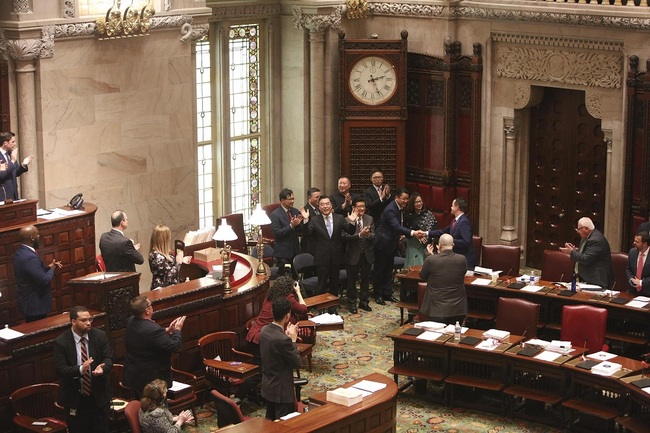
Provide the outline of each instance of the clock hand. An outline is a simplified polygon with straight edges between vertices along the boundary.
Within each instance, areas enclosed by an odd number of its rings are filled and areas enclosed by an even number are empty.
[[[370,82],[371,82],[374,87],[377,91],[379,90],[377,84],[376,85],[377,78],[374,78],[371,74],[370,76],[371,78],[367,81]]]

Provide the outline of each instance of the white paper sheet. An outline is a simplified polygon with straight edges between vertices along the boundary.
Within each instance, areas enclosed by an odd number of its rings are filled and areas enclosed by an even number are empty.
[[[606,361],[610,359],[614,358],[618,355],[602,351],[600,351],[595,353],[587,355],[587,359],[588,358],[600,361]]]
[[[546,350],[533,357],[536,359],[551,362],[562,356],[562,354]]]
[[[486,286],[490,284],[492,281],[491,279],[479,278],[477,278],[470,284],[482,286]]]
[[[444,334],[442,334],[438,332],[430,331],[426,331],[416,337],[416,339],[421,339],[427,341],[434,341]]]

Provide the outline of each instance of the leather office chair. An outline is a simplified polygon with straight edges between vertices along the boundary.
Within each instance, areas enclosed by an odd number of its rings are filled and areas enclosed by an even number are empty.
[[[234,400],[220,393],[216,390],[212,390],[210,393],[217,410],[217,426],[220,428],[233,424],[238,424],[251,418],[250,417],[246,417],[242,414],[241,410]]]
[[[543,280],[554,282],[567,282],[571,281],[574,270],[574,262],[571,260],[569,255],[557,250],[544,250],[543,255],[543,260],[541,278]]]
[[[128,401],[132,400],[136,398],[136,394],[133,390],[128,387],[124,385],[123,381],[124,373],[124,365],[116,363],[112,365],[111,374],[111,385],[113,392],[113,396],[124,400]]]
[[[614,279],[609,286],[621,292],[626,292],[630,287],[627,277],[626,272],[627,263],[628,259],[628,254],[621,252],[617,252],[615,253],[611,253],[612,266],[613,270],[613,277]]]
[[[130,428],[131,433],[141,433],[138,414],[141,407],[140,401],[136,400],[132,400],[125,406],[124,413]]]
[[[607,310],[603,308],[599,308],[587,305],[564,305],[562,311],[561,334],[561,340],[571,342],[573,347],[578,348],[586,347],[590,353],[606,350],[605,340],[607,317]]]
[[[294,257],[292,265],[299,278],[299,283],[306,295],[313,295],[317,294],[318,288],[318,279],[315,274],[314,256],[308,253],[300,253]]]
[[[96,271],[99,272],[106,272],[106,268],[105,263],[101,254],[100,254],[96,256],[96,262],[95,260],[96,267]]]
[[[536,338],[537,334],[537,327],[540,310],[540,305],[523,299],[515,298],[508,298],[500,297],[498,301],[498,307],[496,319],[496,329],[508,331],[512,334],[522,336],[526,332],[526,338]]]
[[[266,225],[262,226],[262,235],[264,243],[270,245],[274,248],[275,238],[271,224]],[[262,208],[270,218],[271,213],[277,209],[281,205],[278,203],[275,203],[263,206]]]
[[[424,295],[427,289],[427,282],[418,282],[418,314],[414,318],[414,322],[421,322],[429,320],[429,317],[425,315],[421,312]]]
[[[42,432],[44,427],[32,425],[33,421],[43,421],[48,423],[48,427],[54,432],[61,431],[67,431],[67,426],[64,420],[65,416],[63,408],[57,402],[59,390],[59,385],[55,383],[42,383],[21,388],[16,390],[11,394],[9,399],[14,411],[13,423],[22,431],[29,431]]]
[[[477,235],[473,235],[472,238],[472,244],[475,252],[476,258],[476,263],[478,264],[482,263],[481,259],[483,258],[481,257],[482,251],[482,237]]]
[[[219,357],[221,361],[229,362],[234,361],[252,363],[253,355],[236,350],[237,342],[237,333],[230,331],[220,331],[205,335],[198,340],[198,345],[200,354],[203,360],[212,359]],[[206,373],[205,378],[212,386],[224,394],[229,396],[243,383],[243,379],[229,376],[228,372],[218,370],[214,368],[206,366],[205,369]]]
[[[248,254],[248,246],[252,246],[256,243],[248,241],[245,231],[244,231],[243,214],[239,213],[235,213],[222,216],[217,219],[217,227],[221,224],[221,220],[225,219],[228,225],[230,225],[237,237],[237,239],[233,241],[228,241],[227,245],[230,245],[233,251]],[[223,242],[217,242],[218,247],[223,247]]]
[[[519,246],[495,245],[484,244],[482,246],[481,255],[482,259],[481,266],[495,270],[500,270],[507,274],[514,276],[518,276],[520,267],[520,255],[521,251]]]

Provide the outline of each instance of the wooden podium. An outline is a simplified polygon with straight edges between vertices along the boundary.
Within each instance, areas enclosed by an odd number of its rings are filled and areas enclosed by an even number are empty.
[[[37,218],[36,207],[38,200],[25,200],[17,203],[5,204],[0,206],[0,228],[9,227],[19,225],[23,225],[36,222]]]

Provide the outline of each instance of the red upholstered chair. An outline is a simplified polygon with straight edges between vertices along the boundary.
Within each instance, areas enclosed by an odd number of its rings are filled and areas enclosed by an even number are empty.
[[[141,407],[140,401],[136,400],[132,400],[125,406],[124,413],[130,428],[131,433],[141,433],[138,414]]]
[[[217,413],[217,424],[219,428],[229,425],[238,424],[251,418],[249,417],[245,417],[242,413],[238,405],[230,398],[220,393],[216,390],[212,390],[210,393],[216,407]]]
[[[105,263],[101,254],[100,254],[96,256],[96,263],[95,261],[96,267],[96,271],[99,272],[106,272],[106,268]]]
[[[605,340],[607,316],[607,310],[603,308],[599,308],[587,305],[564,305],[562,311],[561,334],[561,340],[571,342],[573,347],[578,348],[585,346],[591,354],[606,349]]]
[[[248,254],[247,247],[250,245],[255,245],[255,242],[248,243],[245,231],[244,232],[243,214],[239,213],[235,213],[233,214],[225,215],[217,218],[217,227],[221,224],[221,220],[225,219],[237,236],[237,239],[233,241],[228,241],[227,244],[231,246],[232,250],[240,253]],[[222,242],[217,242],[218,246],[223,247]]]
[[[495,270],[500,270],[509,275],[518,276],[520,267],[520,253],[521,251],[519,246],[496,245],[490,245],[484,244],[482,245],[481,260],[481,266]]]
[[[571,281],[574,270],[574,262],[570,259],[569,255],[557,250],[544,250],[543,255],[543,260],[541,278],[543,280],[554,282],[558,282],[562,281],[567,282]]]
[[[615,284],[614,289],[623,292],[627,291],[629,289],[628,278],[627,280],[626,270],[628,258],[628,254],[621,252],[611,253],[614,281],[610,283]]]
[[[421,311],[424,295],[427,289],[427,282],[418,282],[418,314],[414,318],[414,322],[421,322],[429,320],[429,317],[423,314]]]
[[[539,319],[540,305],[523,299],[515,298],[508,298],[500,297],[498,301],[498,307],[495,327],[498,329],[507,331],[514,335],[522,335],[526,332],[526,338],[536,338],[538,319]]]
[[[35,421],[47,422],[47,426],[52,432],[67,431],[67,426],[64,420],[65,415],[63,409],[57,402],[59,390],[59,385],[55,383],[42,383],[21,388],[16,390],[11,394],[9,399],[15,413],[13,421],[18,427],[20,431],[28,431],[43,432],[43,426],[35,426],[31,423]]]
[[[473,235],[472,240],[472,244],[475,252],[476,258],[476,263],[479,264],[483,262],[481,262],[482,248],[482,237],[477,235]],[[504,270],[504,272],[506,271],[508,270]]]

